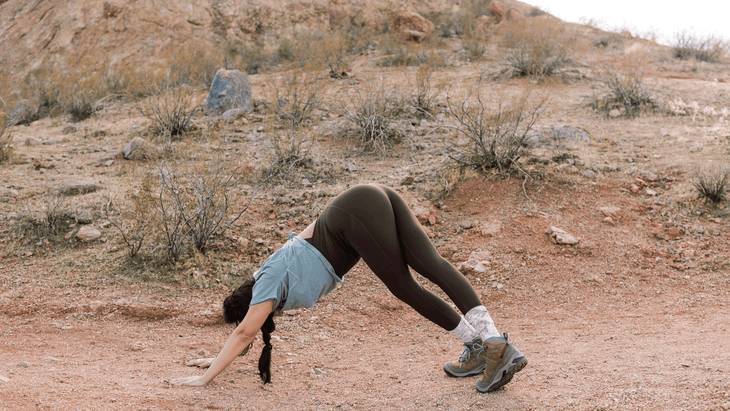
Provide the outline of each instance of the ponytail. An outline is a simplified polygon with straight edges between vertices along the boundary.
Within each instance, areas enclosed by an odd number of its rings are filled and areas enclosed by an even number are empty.
[[[252,290],[256,279],[250,278],[229,296],[224,300],[223,309],[224,319],[226,323],[239,323],[243,320],[249,309],[250,303],[252,299]],[[259,360],[258,367],[261,379],[265,383],[271,383],[271,373],[270,369],[272,345],[271,344],[271,333],[275,331],[275,325],[273,319],[273,311],[267,318],[261,328],[263,338],[264,346]]]
[[[264,345],[259,361],[258,366],[261,379],[265,384],[271,382],[271,373],[270,369],[272,345],[271,344],[271,334],[275,329],[275,325],[273,321],[273,312],[267,318],[261,328]]]

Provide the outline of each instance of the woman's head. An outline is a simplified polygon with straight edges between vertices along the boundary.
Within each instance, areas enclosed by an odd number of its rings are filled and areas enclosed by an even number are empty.
[[[240,323],[248,312],[251,300],[252,300],[252,290],[256,280],[252,277],[246,281],[228,297],[224,300],[223,309],[224,319],[226,323]]]
[[[246,281],[228,297],[224,300],[223,309],[224,319],[226,323],[238,323],[242,322],[246,315],[253,297],[253,287],[255,283],[255,279],[251,278]],[[264,345],[259,361],[258,367],[260,376],[264,383],[269,383],[271,377],[270,366],[272,345],[271,344],[271,333],[275,331],[275,325],[273,321],[273,311],[267,318],[261,328]]]

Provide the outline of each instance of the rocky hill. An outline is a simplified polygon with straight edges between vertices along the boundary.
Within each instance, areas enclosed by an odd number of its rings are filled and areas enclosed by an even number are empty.
[[[90,62],[89,69],[93,70],[112,65],[146,65],[168,58],[179,47],[192,41],[215,47],[230,43],[266,43],[303,28],[327,29],[343,23],[364,26],[384,26],[394,11],[403,8],[425,11],[445,10],[452,7],[455,2],[444,0],[416,0],[404,1],[382,0],[363,2],[355,0],[313,0],[295,1],[273,0],[213,0],[199,1],[153,0],[8,0],[0,3],[0,74],[19,78],[46,62],[61,62],[82,59]]]

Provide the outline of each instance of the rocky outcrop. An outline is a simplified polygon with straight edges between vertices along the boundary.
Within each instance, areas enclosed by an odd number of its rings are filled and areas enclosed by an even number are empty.
[[[289,36],[302,29],[327,30],[345,23],[382,28],[388,24],[394,10],[405,5],[410,9],[418,10],[441,11],[449,9],[454,2],[445,0],[411,0],[404,2],[392,0],[376,0],[364,2],[356,0],[304,0],[298,1],[276,0],[206,0],[191,2],[168,0],[15,0],[0,4],[0,74],[11,74],[19,79],[46,62],[62,69],[77,56],[83,56],[88,71],[102,73],[110,67],[142,69],[165,67],[162,63],[189,43],[211,48],[236,43],[247,45],[257,42],[273,47],[281,36]]]
[[[503,3],[497,0],[492,0],[489,4],[489,11],[492,15],[498,22],[504,20],[507,14],[508,9],[506,7]]]
[[[518,9],[514,7],[510,7],[512,8],[508,9],[505,17],[507,21],[520,21],[525,19],[525,17],[523,13]]]
[[[420,41],[424,38],[432,33],[435,29],[434,24],[426,18],[415,12],[407,10],[401,10],[394,15],[392,23],[392,30],[404,39],[414,41]]]

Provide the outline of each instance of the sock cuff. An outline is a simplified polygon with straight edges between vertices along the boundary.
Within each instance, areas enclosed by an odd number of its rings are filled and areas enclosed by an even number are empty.
[[[449,332],[450,333],[458,338],[465,343],[471,341],[478,336],[477,332],[471,324],[470,325],[462,315],[461,319],[457,327]]]

